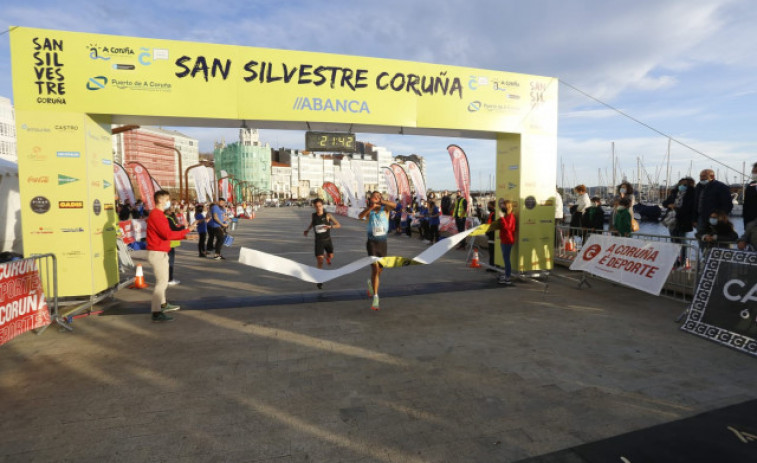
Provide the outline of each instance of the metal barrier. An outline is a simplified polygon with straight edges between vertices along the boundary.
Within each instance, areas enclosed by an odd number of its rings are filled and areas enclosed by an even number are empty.
[[[34,260],[36,268],[37,268],[51,314],[51,321],[56,324],[70,331],[72,329],[59,314],[58,286],[57,273],[57,258],[53,253],[37,255],[21,260]],[[49,325],[34,331],[38,335],[43,333],[49,326]]]
[[[660,235],[641,233],[636,232],[630,237],[644,241],[668,242],[681,245],[683,249],[683,259],[680,266],[671,271],[663,287],[661,295],[683,300],[689,302],[693,297],[704,260],[697,239],[692,237],[672,237],[668,235]],[[571,227],[567,225],[558,225],[556,229],[555,254],[554,260],[556,265],[570,266],[584,243],[592,233],[608,236],[618,236],[609,230],[593,231],[591,229]]]

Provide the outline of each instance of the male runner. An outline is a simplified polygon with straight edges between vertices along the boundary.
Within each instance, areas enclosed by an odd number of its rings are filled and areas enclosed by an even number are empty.
[[[367,235],[368,239],[366,244],[368,255],[378,257],[387,257],[387,237],[389,224],[388,223],[390,211],[397,207],[394,202],[383,200],[380,192],[374,191],[369,199],[369,203],[366,208],[358,215],[361,220],[368,217]],[[376,262],[371,265],[371,278],[368,282],[368,295],[372,297],[372,304],[371,309],[375,311],[379,311],[379,298],[378,294],[379,284],[379,278],[382,268],[379,262]]]
[[[329,266],[334,255],[334,250],[330,235],[330,229],[341,227],[340,223],[329,213],[324,211],[323,200],[318,198],[313,201],[315,211],[312,215],[310,224],[304,232],[305,237],[312,227],[315,231],[315,254],[317,261],[317,268],[321,269],[323,266],[324,257]],[[317,283],[317,288],[322,290],[322,283]]]

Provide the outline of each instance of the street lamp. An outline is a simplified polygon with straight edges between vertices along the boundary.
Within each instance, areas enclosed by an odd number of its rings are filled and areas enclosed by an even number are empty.
[[[141,127],[138,125],[122,125],[124,126],[116,127],[111,129],[111,134],[114,135],[122,133],[128,131],[138,129]]]

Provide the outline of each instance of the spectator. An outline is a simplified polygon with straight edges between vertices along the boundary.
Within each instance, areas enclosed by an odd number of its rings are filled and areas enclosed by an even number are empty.
[[[571,220],[570,222],[571,234],[578,234],[583,235],[579,230],[582,226],[582,220],[583,214],[587,208],[591,206],[591,202],[588,195],[587,190],[585,185],[582,184],[575,187],[573,191],[577,194],[577,198],[575,206],[575,210],[571,210]]]
[[[437,207],[434,201],[429,201],[428,206],[429,213],[428,217],[429,231],[429,236],[428,241],[430,245],[439,241],[440,211],[439,207]]]
[[[455,202],[453,208],[453,215],[458,233],[461,233],[465,231],[467,218],[468,201],[467,200],[460,190],[457,190]],[[465,249],[465,242],[461,241],[457,249]]]
[[[697,227],[697,233],[703,236],[708,228],[708,220],[714,212],[719,211],[727,215],[731,212],[733,206],[729,187],[723,183],[715,179],[715,174],[713,170],[709,169],[705,169],[700,172],[700,183],[696,186],[695,205],[695,212],[692,224]]]
[[[488,244],[489,264],[490,268],[487,268],[486,272],[496,272],[495,268],[495,230],[490,228],[490,230],[486,232],[487,244]],[[485,224],[491,224],[496,222],[496,204],[494,200],[490,200],[487,204],[488,215]]]
[[[558,227],[563,224],[564,218],[564,206],[562,197],[559,192],[558,188],[556,185],[555,196],[555,248],[562,248],[563,244],[563,239],[562,230]]]
[[[591,198],[591,205],[583,212],[581,226],[590,231],[587,233],[601,233],[604,229],[604,211],[601,205],[601,199],[597,196]]]
[[[172,231],[181,231],[186,228],[181,223],[180,216],[181,218],[181,206],[177,205],[172,205],[166,213],[169,225]],[[170,240],[170,250],[168,254],[169,260],[169,278],[168,285],[179,285],[181,281],[174,279],[175,249],[181,245],[181,240]]]
[[[669,210],[664,220],[669,230],[672,243],[684,244],[686,235],[693,230],[692,224],[695,211],[695,183],[693,179],[689,177],[685,177],[680,179],[676,187],[661,205]],[[686,246],[681,246],[681,251],[679,257],[674,265],[676,268],[685,264],[687,250]]]
[[[208,233],[207,232],[207,224],[210,219],[207,215],[207,210],[204,205],[198,204],[195,208],[195,215],[194,215],[197,231],[199,235],[198,247],[199,257],[207,258],[207,251],[206,242]]]
[[[696,236],[702,244],[702,248],[706,250],[715,247],[729,247],[729,245],[737,242],[740,239],[734,229],[733,225],[729,220],[728,215],[723,211],[713,211],[708,218],[708,224],[703,228],[698,230]]]
[[[753,220],[748,223],[742,236],[738,241],[737,244],[738,249],[745,250],[749,246],[752,251],[757,251],[757,220]]]
[[[500,200],[500,210],[502,215],[499,220],[500,244],[505,267],[505,274],[498,279],[498,284],[511,285],[511,251],[515,242],[516,220],[513,211],[512,201],[508,200]]]
[[[609,227],[611,231],[614,231],[615,218],[621,198],[629,198],[629,205],[626,209],[628,210],[631,217],[633,217],[633,212],[635,204],[635,199],[633,187],[629,182],[624,181],[617,187],[618,194],[613,199],[613,208],[610,219]]]
[[[631,237],[631,218],[632,218],[630,210],[631,201],[629,197],[625,197],[619,200],[614,219],[614,230],[622,237]]]
[[[218,202],[211,207],[210,216],[210,221],[208,222],[209,232],[213,234],[215,255],[214,255],[213,259],[218,260],[226,259],[221,255],[221,250],[224,243],[228,221],[226,217],[226,202],[224,198],[219,198]]]
[[[170,194],[162,189],[155,193],[154,198],[156,207],[150,214],[147,220],[147,234],[148,262],[152,265],[156,281],[151,302],[151,313],[153,322],[167,322],[174,319],[165,313],[178,310],[179,306],[167,303],[165,294],[169,279],[169,264],[168,253],[170,249],[170,239],[183,239],[193,228],[177,231],[171,231],[165,212],[171,205]]]
[[[121,205],[121,209],[119,211],[119,221],[123,221],[130,220],[132,211],[130,206],[129,203],[125,203]]]
[[[448,191],[446,189],[441,199],[441,210],[443,215],[452,215],[452,201]]]
[[[745,230],[749,223],[757,219],[757,162],[752,167],[750,181],[745,188],[743,206],[743,219]]]

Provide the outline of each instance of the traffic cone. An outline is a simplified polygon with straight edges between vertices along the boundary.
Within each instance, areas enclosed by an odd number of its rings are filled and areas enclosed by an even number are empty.
[[[470,268],[480,268],[479,258],[478,251],[476,247],[474,247],[473,250],[473,254],[472,259],[469,265]]]
[[[134,284],[130,286],[130,289],[140,289],[149,288],[145,281],[143,273],[142,264],[137,264],[135,279]]]
[[[685,270],[690,270],[691,268],[691,266],[689,258],[686,258],[685,265]]]

